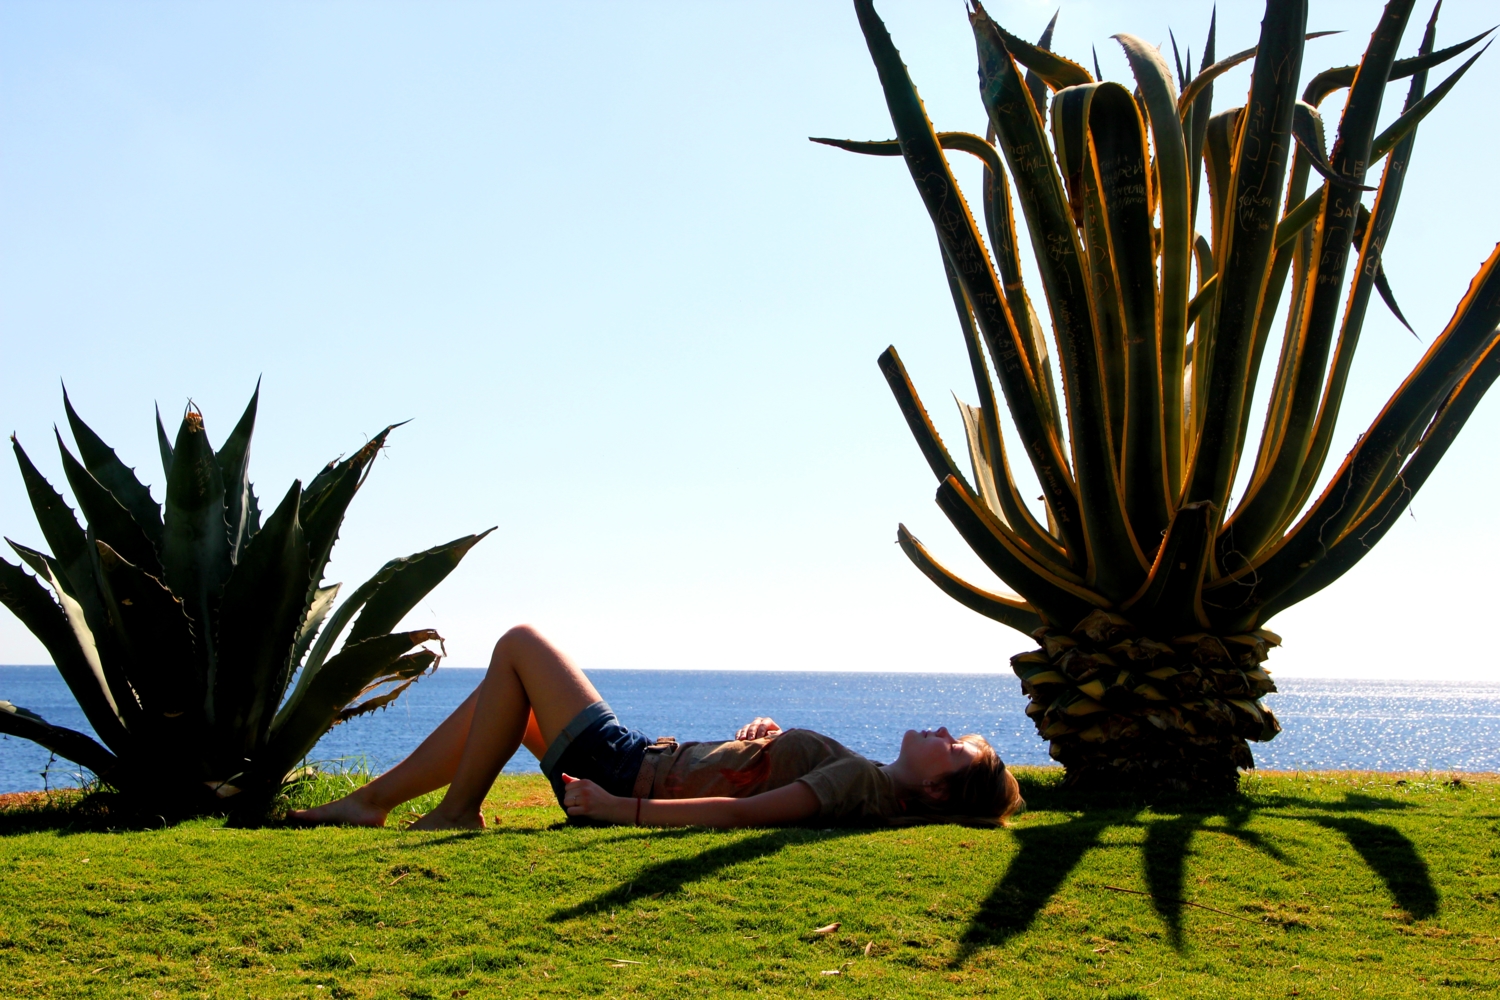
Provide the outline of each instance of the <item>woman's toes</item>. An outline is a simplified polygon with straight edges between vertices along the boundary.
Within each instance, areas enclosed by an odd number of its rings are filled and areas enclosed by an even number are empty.
[[[482,815],[478,814],[455,819],[440,814],[437,810],[432,810],[405,828],[414,831],[440,831],[485,829],[485,823]]]
[[[384,826],[386,816],[384,812],[345,798],[308,809],[291,811],[287,816],[294,822],[307,825],[344,825],[378,827]]]

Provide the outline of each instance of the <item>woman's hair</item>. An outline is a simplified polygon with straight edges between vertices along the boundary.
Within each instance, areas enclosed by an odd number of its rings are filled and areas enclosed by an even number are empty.
[[[923,797],[906,803],[910,813],[1007,826],[1009,818],[1025,806],[1017,781],[985,738],[978,734],[967,734],[958,738],[980,750],[979,758],[972,764],[948,776],[944,785],[933,790],[939,793],[933,800]]]

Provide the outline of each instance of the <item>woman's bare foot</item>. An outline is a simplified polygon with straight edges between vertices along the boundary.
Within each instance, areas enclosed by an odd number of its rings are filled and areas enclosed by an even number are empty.
[[[308,809],[291,811],[287,817],[294,822],[309,825],[334,825],[384,827],[388,811],[380,809],[363,801],[357,792],[332,802]]]
[[[440,808],[436,808],[412,823],[405,829],[417,831],[481,830],[486,826],[482,815],[477,812],[473,814],[456,818],[442,814]]]

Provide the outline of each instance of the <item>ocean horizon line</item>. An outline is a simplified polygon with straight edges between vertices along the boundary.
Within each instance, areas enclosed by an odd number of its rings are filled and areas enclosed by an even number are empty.
[[[872,675],[917,675],[977,677],[981,676],[1016,677],[1009,668],[943,669],[862,667],[682,667],[670,666],[652,667],[595,665],[582,668],[586,672],[648,671],[683,673]],[[1302,674],[1267,667],[1267,672],[1280,679],[1317,682],[1418,683],[1425,685],[1461,685],[1500,688],[1500,679],[1491,680],[1456,677],[1402,676],[1380,676],[1345,674]],[[441,664],[438,669],[445,671],[484,671],[487,667],[479,666]],[[54,663],[24,664],[0,663],[0,668],[29,667],[56,669]]]

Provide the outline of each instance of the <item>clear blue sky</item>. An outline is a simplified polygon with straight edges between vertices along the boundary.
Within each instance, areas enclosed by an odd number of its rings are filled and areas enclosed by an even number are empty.
[[[265,379],[251,477],[271,497],[390,422],[409,418],[352,509],[331,574],[354,584],[389,558],[495,524],[500,527],[410,619],[445,634],[453,666],[479,666],[506,625],[529,620],[556,636],[585,666],[995,670],[1030,641],[947,600],[908,564],[892,541],[902,520],[952,565],[987,578],[932,502],[933,483],[873,362],[895,342],[950,440],[960,437],[948,390],[968,391],[966,367],[929,224],[903,165],[810,145],[807,135],[888,138],[890,122],[849,3],[43,3],[10,1],[0,5],[0,417],[60,485],[50,426],[62,418],[59,378],[89,421],[153,484],[162,482],[151,423],[153,401],[172,419],[192,397],[220,442],[262,375]],[[1484,403],[1401,525],[1344,581],[1271,623],[1289,642],[1271,664],[1285,674],[1496,678],[1493,643],[1464,641],[1493,616],[1500,401]],[[1409,318],[1430,342],[1500,234],[1494,95],[1500,92],[1500,57],[1488,54],[1422,129],[1386,265]],[[961,2],[879,3],[939,128],[983,131],[973,48]],[[1054,45],[1084,61],[1095,44],[1108,77],[1129,78],[1112,32],[1202,47],[1209,2],[1066,2]],[[1422,350],[1375,304],[1341,432],[1340,455]],[[1309,71],[1357,59],[1379,12],[1377,4],[1313,0],[1311,27],[1350,30],[1309,44]],[[0,533],[33,544],[41,541],[10,460],[0,472]],[[1490,2],[1447,0],[1438,44],[1475,34],[1496,18]],[[1220,54],[1255,43],[1259,8],[1238,2],[1220,6]],[[45,662],[45,654],[13,618],[0,613],[0,662]],[[1013,0],[990,11],[1020,35],[1039,35],[1053,5]],[[1219,108],[1239,102],[1247,76],[1238,71],[1216,89]]]

